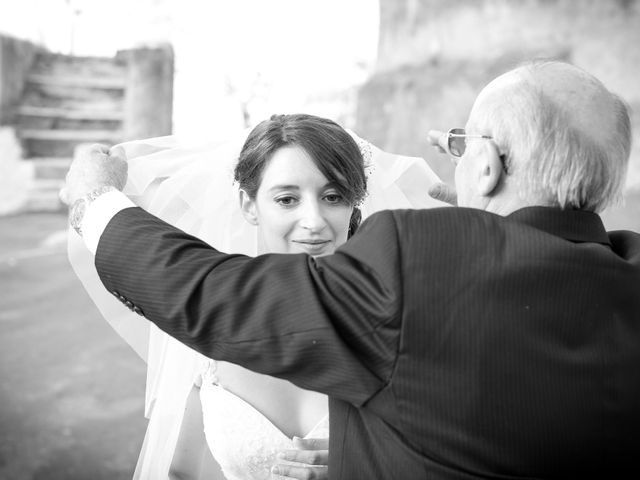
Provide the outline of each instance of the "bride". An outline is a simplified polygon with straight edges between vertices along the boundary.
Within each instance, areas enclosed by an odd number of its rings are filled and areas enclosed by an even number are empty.
[[[253,255],[264,253],[304,253],[314,256],[331,254],[357,229],[360,219],[384,208],[426,208],[441,205],[426,194],[428,187],[439,180],[422,159],[387,154],[342,129],[333,121],[309,115],[276,115],[258,125],[250,133],[215,144],[186,148],[174,136],[122,144],[129,162],[129,179],[124,191],[141,207],[224,251]],[[290,478],[304,478],[310,469],[317,478],[326,477],[326,451],[305,452],[313,442],[326,449],[321,439],[328,437],[328,409],[326,396],[299,388],[284,380],[255,373],[236,365],[205,358],[125,309],[106,292],[91,265],[92,260],[78,236],[70,235],[69,257],[78,275],[106,319],[148,364],[145,413],[149,422],[134,479],[205,478],[236,480],[269,479],[275,465]],[[318,465],[302,464],[310,456]],[[305,443],[301,437],[317,439]],[[283,460],[279,453],[295,463]]]

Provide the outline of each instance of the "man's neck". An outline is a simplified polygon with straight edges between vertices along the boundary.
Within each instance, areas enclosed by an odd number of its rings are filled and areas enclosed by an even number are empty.
[[[507,216],[516,211],[526,207],[543,206],[552,206],[551,202],[545,202],[538,199],[536,200],[523,198],[518,192],[513,191],[509,192],[503,190],[500,194],[493,196],[487,201],[484,210],[503,216]]]

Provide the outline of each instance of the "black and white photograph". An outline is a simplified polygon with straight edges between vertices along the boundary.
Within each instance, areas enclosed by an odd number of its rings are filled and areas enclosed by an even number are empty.
[[[640,0],[0,0],[0,480],[331,480],[616,479],[637,477],[640,443]]]

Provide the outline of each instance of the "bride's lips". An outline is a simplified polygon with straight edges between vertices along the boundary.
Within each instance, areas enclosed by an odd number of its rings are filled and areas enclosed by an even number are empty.
[[[320,253],[331,243],[330,240],[314,239],[303,239],[301,240],[292,240],[293,244],[294,243],[303,249],[308,253],[314,255]]]

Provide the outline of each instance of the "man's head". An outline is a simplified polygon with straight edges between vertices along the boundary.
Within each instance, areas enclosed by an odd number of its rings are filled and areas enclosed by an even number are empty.
[[[474,207],[505,214],[525,206],[543,205],[594,211],[600,211],[619,198],[624,182],[630,150],[631,136],[629,116],[625,104],[594,77],[578,68],[562,62],[529,63],[498,77],[482,90],[475,102],[466,125],[466,133],[490,138],[468,138],[465,153],[459,160],[456,169],[456,184],[459,205]]]

